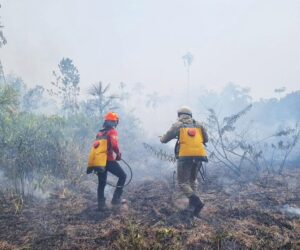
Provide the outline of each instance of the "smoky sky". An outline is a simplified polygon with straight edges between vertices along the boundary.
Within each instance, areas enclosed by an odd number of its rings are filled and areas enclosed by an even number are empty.
[[[187,76],[182,57],[188,51],[193,54],[194,60],[191,66],[191,91],[199,91],[203,88],[218,90],[228,82],[233,82],[242,86],[251,88],[251,93],[256,97],[267,97],[272,95],[275,88],[286,86],[289,91],[299,89],[300,84],[300,1],[296,0],[206,0],[185,1],[173,0],[118,0],[103,1],[94,0],[3,0],[0,8],[1,22],[5,26],[4,33],[8,41],[7,45],[0,50],[1,60],[6,73],[14,73],[22,77],[29,86],[39,84],[47,86],[52,79],[52,70],[57,68],[57,64],[62,57],[70,57],[81,73],[81,85],[84,90],[89,84],[99,81],[116,84],[122,81],[129,84],[142,83],[151,91],[156,91],[166,94],[170,92],[178,94],[184,91]]]

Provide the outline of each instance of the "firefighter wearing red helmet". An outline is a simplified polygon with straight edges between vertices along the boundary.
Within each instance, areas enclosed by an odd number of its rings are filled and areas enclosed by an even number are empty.
[[[101,212],[105,207],[105,201],[104,190],[106,185],[107,175],[107,171],[118,177],[117,187],[115,189],[111,203],[114,205],[120,204],[124,185],[126,180],[126,174],[117,161],[121,161],[121,153],[119,148],[118,137],[118,133],[115,127],[119,124],[119,119],[118,115],[114,112],[109,112],[104,116],[104,121],[103,128],[97,133],[95,144],[94,142],[94,147],[100,150],[99,152],[95,154],[96,158],[100,156],[99,164],[95,164],[95,160],[94,163],[91,155],[89,161],[89,166],[87,172],[97,171],[98,179],[98,188],[97,192],[98,200],[98,208]]]

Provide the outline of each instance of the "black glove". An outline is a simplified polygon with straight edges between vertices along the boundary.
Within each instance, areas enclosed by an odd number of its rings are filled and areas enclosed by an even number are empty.
[[[116,157],[116,161],[120,161],[121,159],[121,153],[118,153]]]

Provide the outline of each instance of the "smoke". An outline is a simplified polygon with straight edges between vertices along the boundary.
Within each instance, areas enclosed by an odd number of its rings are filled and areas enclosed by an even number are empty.
[[[0,169],[0,190],[4,190],[7,186],[8,185],[7,181],[7,177],[6,179],[4,172]]]
[[[293,217],[300,217],[300,208],[296,207],[293,207],[287,204],[285,204],[281,210],[282,213],[288,216]]]

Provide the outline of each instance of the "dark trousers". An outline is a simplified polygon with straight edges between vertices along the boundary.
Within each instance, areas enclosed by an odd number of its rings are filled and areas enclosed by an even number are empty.
[[[107,176],[107,172],[109,172],[118,177],[117,188],[115,189],[114,196],[112,196],[116,199],[119,199],[121,196],[126,179],[126,174],[117,161],[108,161],[106,167],[105,172],[101,173],[98,173],[98,200],[104,199],[104,191],[106,184]]]

